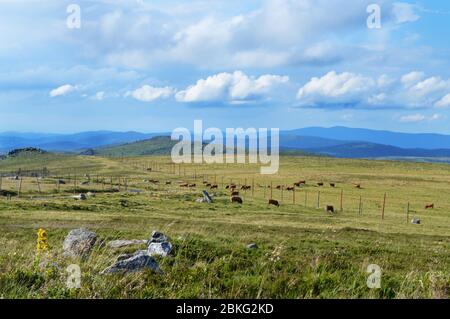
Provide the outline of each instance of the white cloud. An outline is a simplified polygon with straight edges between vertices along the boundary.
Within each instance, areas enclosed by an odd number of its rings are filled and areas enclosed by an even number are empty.
[[[410,92],[417,95],[421,96],[425,96],[435,92],[444,90],[448,88],[450,88],[450,80],[448,81],[444,80],[439,77],[433,76],[417,83],[409,89]]]
[[[395,18],[395,22],[399,24],[411,22],[414,22],[420,19],[420,17],[416,12],[416,6],[412,4],[406,3],[397,2],[395,3],[394,3],[392,8],[392,12]]]
[[[71,32],[66,35],[83,48],[82,52],[90,57],[97,56],[110,65],[137,68],[146,68],[163,63],[187,63],[203,68],[225,68],[234,69],[252,67],[271,67],[304,64],[329,64],[363,55],[353,54],[359,50],[367,51],[364,41],[353,41],[347,36],[366,27],[363,20],[367,5],[373,0],[359,0],[348,7],[348,0],[264,0],[256,5],[240,5],[230,1],[214,1],[212,5],[206,1],[191,1],[187,7],[185,3],[182,10],[176,10],[181,6],[171,2],[170,5],[142,3],[132,5],[124,1],[117,3],[108,3],[109,7],[82,24],[84,32],[74,39]],[[393,0],[383,0],[383,7],[392,7]],[[386,23],[392,20],[392,13],[382,17]],[[188,11],[193,11],[191,15],[182,12],[189,7]],[[346,12],[341,12],[344,6]]]
[[[413,114],[402,116],[399,118],[400,122],[409,123],[416,123],[426,121],[434,121],[442,119],[444,117],[440,114],[433,114],[429,116],[428,116],[418,113],[414,114]]]
[[[414,71],[404,75],[401,77],[401,81],[404,85],[408,86],[413,85],[421,80],[425,76],[423,72]]]
[[[70,84],[66,84],[64,85],[63,85],[50,91],[50,97],[55,97],[67,95],[73,92],[77,89],[76,86],[74,86]]]
[[[420,122],[425,120],[427,118],[422,114],[416,113],[418,114],[413,114],[407,115],[400,117],[400,122],[411,123]]]
[[[288,83],[289,79],[287,76],[272,75],[263,75],[257,78],[248,76],[244,73],[240,71],[236,71],[232,73],[222,73],[210,76],[208,78],[198,80],[195,84],[188,87],[184,90],[180,91],[176,94],[177,101],[182,102],[231,102],[248,101],[254,99],[259,99],[265,97],[270,97],[272,90],[282,84]]]
[[[406,74],[397,79],[385,76],[374,78],[348,72],[338,73],[333,71],[319,78],[316,76],[299,89],[297,96],[300,106],[321,107],[330,107],[335,106],[339,107],[380,108],[422,108],[441,107],[445,106],[448,101],[449,97],[441,97],[450,90],[450,80],[445,80],[437,76],[425,78],[425,73],[415,71]]]
[[[126,97],[130,95],[137,100],[145,102],[151,102],[158,99],[163,99],[168,98],[174,94],[174,89],[170,87],[155,87],[147,85],[145,85],[133,91],[129,92],[126,93]]]
[[[356,74],[347,72],[338,74],[334,71],[332,71],[320,78],[315,77],[298,90],[297,97],[302,105],[331,104],[339,103],[350,104],[356,103],[377,84],[373,79]]]
[[[439,108],[441,108],[450,107],[450,93],[446,95],[443,98],[436,102],[435,106]]]

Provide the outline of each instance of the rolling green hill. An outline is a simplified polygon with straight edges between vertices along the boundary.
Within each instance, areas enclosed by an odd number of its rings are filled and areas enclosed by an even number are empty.
[[[93,149],[86,150],[81,153],[84,154],[89,155],[118,157],[121,156],[130,156],[153,155],[169,155],[173,146],[178,142],[176,141],[172,141],[169,136],[158,136],[150,139],[114,146],[104,147]]]

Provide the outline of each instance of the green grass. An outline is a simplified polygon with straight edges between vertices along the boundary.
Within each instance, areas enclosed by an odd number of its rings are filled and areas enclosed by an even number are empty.
[[[142,157],[119,159],[92,157],[65,157],[53,162],[38,156],[29,165],[44,166],[60,175],[77,174],[77,185],[68,179],[58,193],[53,179],[49,177],[40,181],[41,195],[35,179],[24,178],[20,198],[0,198],[0,297],[7,298],[448,298],[450,285],[450,167],[446,165],[335,159],[316,157],[282,157],[279,174],[272,176],[259,175],[259,167],[254,165],[194,165],[172,166],[168,157]],[[99,273],[121,253],[133,251],[139,247],[114,250],[101,244],[113,239],[146,239],[153,230],[161,230],[172,238],[175,249],[173,258],[158,259],[165,275],[161,276],[147,271],[131,275],[104,276]],[[69,231],[78,227],[86,227],[99,233],[99,242],[88,260],[67,260],[62,257],[62,241]],[[181,189],[176,182],[185,181],[201,186],[203,178],[220,184],[213,205],[195,203],[203,188]],[[291,192],[273,190],[273,198],[282,201],[279,208],[266,206],[270,191],[256,185],[289,185],[300,179],[307,179],[307,187],[297,190],[294,204]],[[243,206],[230,204],[227,190],[222,188],[222,177],[224,183],[255,184],[255,192],[240,193],[245,200]],[[78,291],[66,288],[66,267],[73,262],[79,264],[82,271],[82,287]],[[50,253],[36,262],[36,230],[41,227],[49,232]],[[378,264],[382,269],[381,289],[369,289],[366,284],[367,276],[366,269],[369,264]],[[98,192],[96,197],[82,202],[65,197],[74,193],[74,185],[77,192],[90,190]],[[339,209],[341,189],[344,193],[344,210],[333,215],[324,212],[325,204]],[[422,220],[422,225],[413,225],[406,221],[406,208],[409,201],[411,210],[409,219],[415,216]],[[4,179],[2,189],[17,190],[17,182]],[[0,171],[6,171],[21,164],[0,161]],[[129,189],[142,189],[144,193],[134,194],[124,191],[126,176]],[[384,192],[387,196],[384,221],[380,218]],[[92,179],[88,185],[79,185],[87,172]],[[363,215],[357,214],[360,196],[364,204]],[[144,183],[147,178],[161,180],[159,185]],[[426,211],[423,206],[427,203],[435,203],[436,209]],[[259,249],[249,251],[245,245],[256,242]],[[111,175],[114,188],[122,190],[109,193]],[[363,190],[355,189],[352,183],[361,183]],[[337,182],[337,188],[328,187],[328,182]],[[315,186],[318,181],[326,183],[324,188]],[[319,210],[316,196],[321,192]],[[307,207],[303,204],[307,191],[308,196]]]

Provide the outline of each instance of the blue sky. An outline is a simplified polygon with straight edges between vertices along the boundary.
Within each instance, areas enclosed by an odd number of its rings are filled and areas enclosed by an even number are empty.
[[[450,2],[442,0],[427,1],[303,0],[253,0],[243,1],[225,0],[161,1],[139,0],[64,1],[0,0],[0,131],[71,132],[94,130],[170,131],[178,126],[192,127],[194,119],[203,119],[204,126],[227,127],[274,127],[288,129],[311,126],[333,126],[338,125],[410,132],[429,132],[450,133],[448,122],[450,118]],[[367,28],[367,5],[376,3],[381,7],[381,29]],[[81,28],[67,27],[68,4],[77,4],[81,10]]]

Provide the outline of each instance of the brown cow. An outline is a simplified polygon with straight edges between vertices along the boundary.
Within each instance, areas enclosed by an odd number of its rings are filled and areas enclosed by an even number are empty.
[[[237,191],[235,191],[231,193],[231,195],[232,197],[237,196],[239,196],[239,192]]]
[[[425,209],[434,209],[434,203],[430,204],[427,204],[425,207]]]
[[[337,186],[335,185],[337,184],[333,183],[328,184],[331,186],[329,187],[333,187],[333,188]]]
[[[231,202],[233,203],[237,203],[242,204],[243,202],[242,198],[241,198],[237,196],[233,196],[232,198],[231,196]]]
[[[289,191],[294,191],[295,188],[293,187],[287,187],[286,190]]]
[[[189,187],[196,187],[196,184],[189,184]]]
[[[165,181],[167,182],[164,184],[169,185],[171,184],[171,181]]]
[[[273,205],[277,207],[281,206],[280,205],[278,201],[273,199],[269,199],[268,205]]]
[[[189,187],[189,184],[185,183],[184,184],[180,184],[180,187]]]
[[[211,185],[210,189],[218,189],[218,185],[216,184],[212,185]]]
[[[276,189],[280,190],[282,187],[283,186],[280,185],[276,186]]]
[[[361,184],[354,184],[355,188],[361,189],[361,187],[362,189]]]
[[[334,213],[335,212],[334,207],[335,206],[327,205],[326,207],[326,211],[332,213]]]
[[[319,187],[324,186],[324,183],[322,182],[318,182],[317,184]]]

